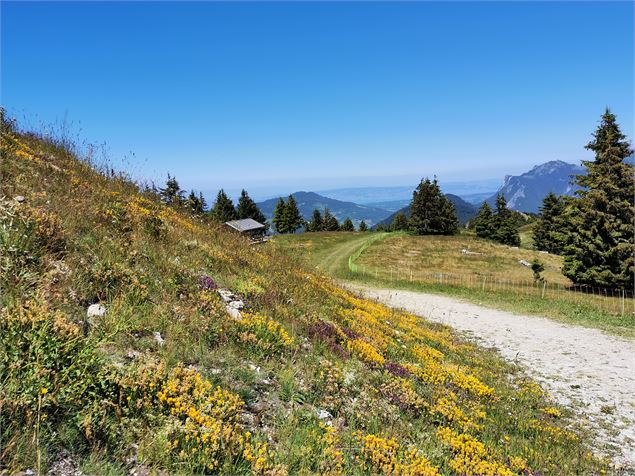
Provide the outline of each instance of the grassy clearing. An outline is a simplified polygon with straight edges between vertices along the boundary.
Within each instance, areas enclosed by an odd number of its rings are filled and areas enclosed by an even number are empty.
[[[307,252],[311,262],[338,278],[359,281],[378,286],[399,288],[450,295],[476,303],[514,312],[550,317],[564,322],[597,328],[622,336],[635,336],[635,316],[626,312],[625,316],[605,311],[595,303],[599,299],[603,305],[604,298],[581,295],[572,296],[561,292],[547,291],[542,299],[542,288],[533,286],[531,270],[519,264],[518,260],[523,259],[530,262],[536,255],[545,265],[544,278],[561,285],[569,284],[568,280],[558,272],[562,261],[559,256],[542,254],[531,250],[516,249],[496,244],[470,236],[440,237],[415,237],[402,234],[386,234],[366,248],[355,261],[360,272],[352,273],[348,265],[349,256],[366,243],[371,236],[357,233],[319,233],[280,237],[276,241],[286,247]],[[427,270],[457,276],[469,276],[472,281],[453,282],[446,279],[443,283],[420,279],[429,275]],[[525,282],[524,286],[518,289],[499,282],[511,279]],[[460,252],[463,248],[481,254],[467,255]],[[619,300],[615,299],[611,306],[619,309]],[[483,276],[487,277],[485,291],[482,287]]]
[[[394,475],[481,474],[592,474],[611,470],[606,463],[591,456],[586,431],[537,386],[489,351],[462,341],[451,330],[352,296],[315,270],[295,250],[272,244],[254,246],[213,223],[169,207],[122,176],[103,175],[57,142],[3,129],[2,142],[0,221],[0,283],[2,287],[0,322],[0,469],[10,473],[32,468],[43,474],[65,450],[88,473],[120,475],[143,469],[170,474],[390,474]],[[352,234],[329,238],[332,248],[320,250],[325,267],[337,274],[344,258],[368,237]],[[230,316],[214,287],[233,289],[246,304],[241,319]],[[106,307],[106,315],[88,319],[86,309],[95,302]],[[299,237],[295,247],[313,246]]]

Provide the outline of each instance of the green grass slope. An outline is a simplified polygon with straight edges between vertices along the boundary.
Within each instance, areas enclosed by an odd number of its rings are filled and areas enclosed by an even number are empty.
[[[361,282],[380,287],[396,288],[450,295],[476,303],[514,312],[548,317],[567,323],[596,328],[615,334],[630,337],[635,335],[634,303],[632,299],[621,300],[619,296],[566,292],[565,287],[570,283],[559,271],[562,261],[560,256],[541,254],[533,250],[511,248],[466,234],[449,237],[425,236],[412,236],[405,233],[349,233],[335,232],[277,236],[275,240],[279,247],[303,254],[316,266],[336,278]],[[533,284],[533,274],[530,268],[518,264],[521,258],[531,263],[535,256],[546,266],[542,275],[547,281],[544,291],[541,284]],[[352,272],[348,265],[352,256],[357,272]],[[469,255],[462,253],[463,248],[479,254]],[[442,283],[438,277],[439,273],[446,276]]]
[[[0,389],[0,470],[11,472],[32,468],[43,474],[63,457],[88,474],[332,474],[434,475],[439,474],[593,474],[605,465],[590,455],[585,438],[563,409],[556,408],[540,388],[490,352],[459,340],[450,330],[358,298],[340,289],[292,251],[269,245],[254,246],[207,220],[161,204],[155,195],[119,175],[101,173],[59,143],[14,130],[4,122],[2,133],[0,224]],[[245,302],[241,317],[228,311],[215,286],[231,289]],[[87,318],[87,307],[100,303],[106,314]]]

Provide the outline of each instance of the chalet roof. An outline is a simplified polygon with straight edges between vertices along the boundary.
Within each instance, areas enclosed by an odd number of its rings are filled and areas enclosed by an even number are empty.
[[[242,232],[257,230],[264,229],[266,226],[250,218],[245,219],[235,220],[226,222],[225,224],[230,227],[237,231]]]

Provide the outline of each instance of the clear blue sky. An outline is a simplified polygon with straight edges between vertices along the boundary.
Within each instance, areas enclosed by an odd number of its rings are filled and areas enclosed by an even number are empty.
[[[436,174],[444,181],[483,179],[522,172],[534,165],[554,158],[574,162],[588,155],[583,148],[605,107],[610,105],[628,136],[633,133],[633,2],[473,3],[338,3],[14,3],[2,1],[2,103],[13,114],[34,124],[55,122],[67,114],[88,141],[105,142],[115,163],[128,154],[124,166],[137,176],[162,179],[169,170],[184,186],[207,190],[239,187],[334,188],[346,185],[384,185],[414,183],[415,177]]]

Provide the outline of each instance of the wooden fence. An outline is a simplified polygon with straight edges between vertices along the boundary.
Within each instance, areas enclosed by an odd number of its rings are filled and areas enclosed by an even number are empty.
[[[363,248],[349,258],[349,268],[351,272],[362,275],[392,282],[408,282],[439,285],[473,289],[493,293],[501,292],[532,296],[541,299],[555,299],[574,303],[585,304],[597,307],[609,313],[623,316],[629,314],[635,316],[635,297],[632,290],[625,290],[562,284],[543,281],[524,280],[520,281],[501,279],[485,275],[453,274],[429,272],[412,268],[394,267],[375,268],[356,264],[355,261],[363,250]]]

